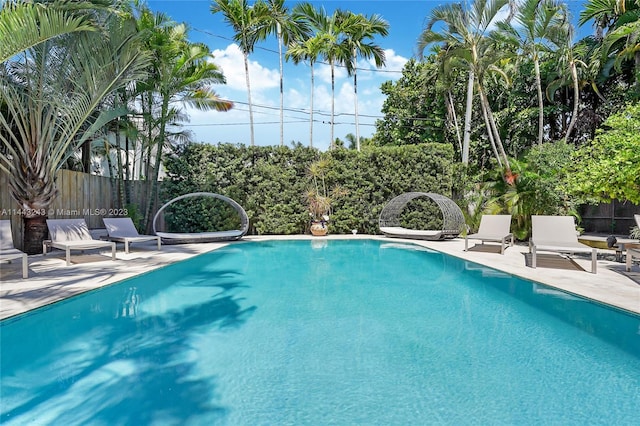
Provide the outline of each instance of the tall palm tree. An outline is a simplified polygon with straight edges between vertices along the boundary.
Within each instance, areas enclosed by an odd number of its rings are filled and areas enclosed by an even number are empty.
[[[424,30],[419,36],[418,45],[419,52],[423,52],[429,45],[438,44],[443,48],[442,61],[447,62],[453,62],[465,67],[468,73],[463,139],[462,164],[468,164],[472,114],[474,86],[482,52],[479,51],[480,45],[488,35],[491,23],[495,20],[497,13],[507,4],[509,0],[477,0],[467,8],[460,4],[450,4],[442,5],[432,9]],[[435,28],[442,24],[445,28]],[[487,132],[493,131],[488,127]]]
[[[148,230],[151,225],[151,216],[153,204],[158,192],[158,178],[163,155],[170,140],[169,127],[178,123],[186,118],[182,112],[181,105],[187,105],[203,110],[228,111],[232,106],[231,102],[220,99],[210,86],[225,82],[224,77],[215,64],[209,60],[212,58],[208,47],[204,44],[188,42],[187,27],[183,24],[176,24],[163,18],[163,14],[152,14],[157,18],[149,20],[156,25],[143,33],[149,35],[145,46],[154,57],[150,73],[152,77],[145,83],[146,92],[143,97],[149,106],[146,112],[149,123],[146,127],[151,130],[148,149],[155,154],[155,162],[149,164],[150,172],[146,174],[150,185],[149,198],[144,221]]]
[[[346,67],[349,74],[353,76],[354,82],[354,100],[356,133],[355,138],[357,150],[360,151],[360,140],[358,107],[357,86],[357,60],[359,56],[367,59],[373,58],[377,68],[384,66],[385,60],[385,54],[383,49],[379,46],[373,43],[367,43],[366,40],[370,40],[376,35],[384,36],[388,35],[389,24],[378,15],[373,15],[368,17],[360,14],[356,15],[351,12],[338,11],[339,26],[343,35],[342,43],[346,50],[350,52],[350,56],[348,61],[346,61]]]
[[[345,63],[349,60],[351,54],[344,44],[342,44],[340,39],[342,30],[339,25],[340,18],[338,9],[333,14],[328,15],[323,7],[316,9],[311,3],[302,3],[295,6],[295,14],[301,16],[309,25],[312,30],[319,36],[318,40],[322,41],[322,45],[320,49],[321,55],[329,64],[331,75],[331,85],[332,99],[331,112],[330,135],[330,149],[333,149],[335,142],[334,134],[335,120],[335,68],[336,64]]]
[[[265,18],[269,15],[269,11],[263,0],[259,0],[252,6],[249,5],[248,0],[214,0],[211,9],[212,13],[222,13],[226,22],[231,25],[235,32],[234,40],[238,43],[243,55],[246,81],[248,96],[248,101],[250,125],[250,145],[255,146],[255,138],[253,112],[253,106],[251,96],[251,91],[248,56],[252,53],[259,38],[259,32],[255,30]]]
[[[305,60],[309,62],[311,83],[310,86],[310,115],[309,146],[313,148],[313,133],[314,111],[314,87],[315,83],[314,72],[314,65],[322,51],[323,46],[327,44],[326,36],[321,34],[317,34],[307,38],[301,39],[295,39],[288,44],[287,52],[285,56],[288,59],[292,59],[295,65]]]
[[[284,4],[284,0],[267,0],[267,7],[269,12],[264,18],[258,28],[258,37],[263,40],[270,34],[275,34],[278,42],[279,65],[280,105],[280,145],[284,146],[284,93],[283,70],[283,46],[288,44],[295,38],[303,38],[308,33],[309,29],[304,21],[296,19],[295,15],[290,14],[288,9]]]
[[[525,0],[523,4],[518,8],[515,17],[515,25],[504,22],[498,23],[498,27],[502,36],[506,36],[506,41],[511,43],[523,55],[528,57],[533,61],[538,104],[538,144],[542,144],[544,135],[544,99],[541,79],[540,64],[541,54],[550,50],[548,38],[551,30],[564,24],[566,20],[566,6],[557,0]]]
[[[555,45],[555,57],[559,74],[559,78],[551,82],[547,88],[547,98],[552,99],[556,89],[569,82],[573,90],[573,106],[570,120],[564,137],[565,141],[569,138],[574,128],[578,116],[580,100],[580,82],[578,72],[579,68],[589,69],[589,66],[580,58],[586,54],[586,46],[582,44],[574,44],[573,40],[574,36],[574,26],[569,22],[565,22],[565,25],[556,28],[550,32],[550,39]]]
[[[56,196],[55,174],[77,149],[112,119],[126,113],[126,109],[104,109],[104,101],[111,93],[145,76],[149,58],[141,51],[135,24],[129,20],[123,20],[115,14],[105,12],[101,17],[102,31],[80,32],[52,38],[34,45],[3,63],[0,69],[0,101],[7,113],[0,115],[0,170],[8,175],[11,194],[26,214],[22,217],[25,223],[23,249],[28,253],[39,253],[47,229],[45,222],[49,207]],[[9,34],[2,34],[2,38],[9,37]]]

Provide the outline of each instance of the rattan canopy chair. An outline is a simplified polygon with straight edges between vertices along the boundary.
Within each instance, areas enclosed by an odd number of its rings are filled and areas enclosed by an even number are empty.
[[[465,225],[465,221],[462,211],[454,201],[447,197],[436,193],[413,192],[409,192],[400,195],[392,199],[383,209],[379,218],[379,229],[385,235],[390,237],[431,240],[441,240],[454,238],[458,236]],[[409,229],[402,226],[400,221],[403,210],[408,203],[413,200],[420,197],[425,197],[430,199],[438,205],[442,215],[442,228],[437,230],[427,230]]]
[[[239,240],[248,232],[249,224],[249,218],[242,206],[232,199],[219,194],[207,192],[196,192],[187,194],[174,198],[162,206],[155,215],[153,221],[153,227],[154,233],[162,238],[162,242],[166,244],[195,243]],[[157,221],[163,211],[172,204],[183,199],[194,197],[206,197],[215,198],[227,203],[232,207],[240,217],[241,224],[240,229],[234,230],[206,232],[183,233],[163,232],[157,230]]]

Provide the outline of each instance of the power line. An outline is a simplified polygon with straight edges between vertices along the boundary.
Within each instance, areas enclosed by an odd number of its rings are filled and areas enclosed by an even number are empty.
[[[377,69],[356,67],[355,69],[361,71],[384,73],[402,74],[402,70],[397,70]],[[193,28],[194,31],[200,32],[207,35],[236,43],[234,39],[217,34],[211,33],[210,31]],[[261,46],[257,46],[256,49],[257,49],[271,53],[279,54],[279,52],[275,50],[266,48]],[[332,64],[322,61],[315,61],[314,64],[321,64],[329,66]],[[338,63],[334,63],[333,65],[338,68],[347,68],[346,66]]]

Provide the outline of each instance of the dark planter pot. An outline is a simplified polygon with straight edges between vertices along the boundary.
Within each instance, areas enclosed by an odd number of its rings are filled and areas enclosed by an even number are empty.
[[[47,217],[39,215],[34,217],[24,217],[23,248],[23,251],[28,254],[40,254],[43,252],[42,243],[47,238],[48,232],[46,221]]]

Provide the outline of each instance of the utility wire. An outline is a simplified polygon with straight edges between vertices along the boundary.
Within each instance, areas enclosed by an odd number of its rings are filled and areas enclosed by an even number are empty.
[[[396,70],[378,69],[355,67],[356,70],[371,72],[386,73],[401,74],[403,70]],[[207,30],[203,30],[195,28],[192,28],[193,30],[210,36],[237,43],[234,39],[213,33]],[[256,49],[262,50],[271,53],[279,54],[279,52],[275,50],[266,48],[261,46],[257,46]],[[332,65],[327,62],[321,61],[315,61],[314,64],[321,64],[329,66]],[[338,63],[334,63],[334,66],[338,68],[346,68],[346,66]]]

